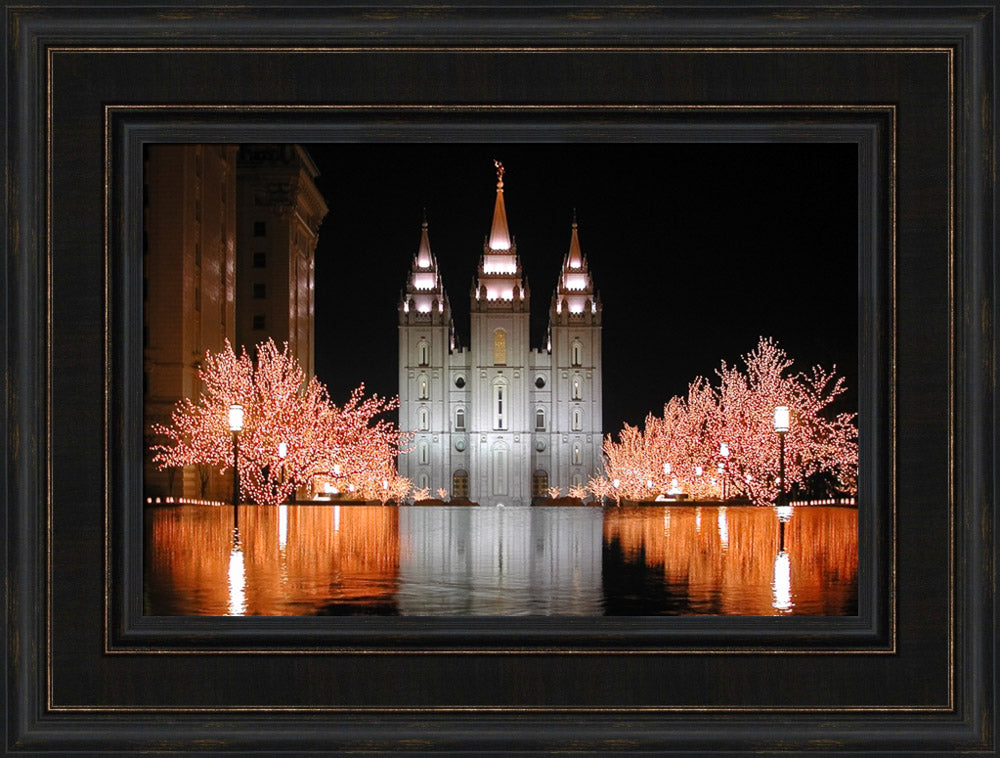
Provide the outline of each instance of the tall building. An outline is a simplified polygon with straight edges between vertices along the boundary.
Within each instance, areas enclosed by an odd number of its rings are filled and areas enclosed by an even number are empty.
[[[201,388],[197,373],[206,350],[218,350],[235,336],[236,201],[235,145],[154,145],[147,148],[144,164],[143,299],[144,489],[148,496],[223,496],[231,480],[208,467],[190,467],[160,471],[152,464],[150,426],[156,423],[169,425],[175,402],[185,397],[197,397]]]
[[[601,307],[579,240],[576,219],[572,223],[570,241],[550,308],[547,346],[533,349],[529,344],[530,292],[507,221],[502,167],[498,163],[496,201],[470,298],[470,346],[457,345],[450,306],[430,243],[428,224],[423,222],[418,247],[399,307],[399,427],[412,433],[411,452],[400,456],[398,470],[419,488],[446,489],[452,498],[466,497],[482,505],[527,504],[555,485],[565,494],[571,486],[582,485],[602,467]]]
[[[197,399],[202,389],[197,374],[206,351],[219,351],[227,338],[238,353],[243,344],[249,349],[271,336],[279,345],[285,341],[308,375],[314,374],[314,254],[319,226],[328,209],[314,182],[318,172],[305,150],[295,145],[154,145],[147,148],[144,170],[143,296],[144,300],[144,489],[146,496],[230,498],[232,490],[232,475],[204,466],[159,471],[152,463],[150,425],[170,423],[173,406],[183,398]]]
[[[270,337],[280,346],[285,341],[307,375],[313,375],[315,366],[314,341],[314,258],[320,224],[329,210],[314,181],[319,171],[306,151],[298,145],[243,145],[237,156],[237,288],[236,343],[251,352],[256,344]]]

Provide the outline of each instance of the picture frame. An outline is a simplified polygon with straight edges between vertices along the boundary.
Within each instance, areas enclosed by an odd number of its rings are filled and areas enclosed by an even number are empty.
[[[8,209],[5,443],[7,596],[5,749],[12,754],[51,750],[195,753],[201,751],[480,753],[793,752],[991,753],[996,750],[995,585],[995,177],[995,4],[914,9],[873,3],[851,9],[562,6],[530,9],[455,5],[279,8],[265,5],[118,7],[84,3],[74,7],[6,5]],[[851,618],[503,619],[159,619],[141,614],[141,512],[129,507],[140,487],[141,269],[134,254],[141,230],[141,150],[145,141],[212,142],[342,140],[852,140],[859,146],[861,435],[859,615]]]

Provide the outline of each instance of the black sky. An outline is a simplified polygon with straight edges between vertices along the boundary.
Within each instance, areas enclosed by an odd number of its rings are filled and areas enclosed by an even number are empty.
[[[581,245],[603,303],[604,431],[617,433],[623,422],[640,423],[649,411],[659,413],[671,395],[684,394],[695,375],[712,377],[721,360],[736,362],[764,336],[774,336],[802,371],[817,363],[838,368],[850,388],[842,407],[856,410],[858,347],[857,154],[853,144],[530,144],[397,144],[312,145],[307,148],[322,172],[317,183],[331,210],[321,228],[316,257],[316,373],[339,403],[360,383],[382,395],[397,394],[397,306],[417,245],[425,207],[432,251],[439,263],[461,341],[468,345],[469,293],[495,201],[494,157],[504,162],[507,216],[531,290],[533,347],[543,345],[552,290],[569,242],[573,208],[577,213]]]

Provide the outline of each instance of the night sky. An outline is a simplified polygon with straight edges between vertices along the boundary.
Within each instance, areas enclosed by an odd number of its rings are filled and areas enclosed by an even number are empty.
[[[384,396],[397,394],[397,305],[419,241],[420,225],[426,208],[431,248],[440,266],[461,344],[468,345],[469,295],[496,199],[493,158],[503,161],[508,220],[531,291],[533,348],[543,346],[551,297],[567,246],[575,207],[581,245],[603,305],[604,430],[617,433],[624,422],[638,424],[701,374],[712,379],[721,361],[736,362],[764,336],[774,336],[802,371],[818,363],[845,376],[849,389],[838,410],[856,410],[858,343],[857,158],[854,144],[523,144],[480,145],[383,144],[311,145],[307,147],[322,173],[317,183],[331,210],[320,228],[316,260],[316,372],[338,404],[360,383]]]

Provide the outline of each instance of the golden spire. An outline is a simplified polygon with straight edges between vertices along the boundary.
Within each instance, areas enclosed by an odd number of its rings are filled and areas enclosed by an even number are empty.
[[[497,173],[497,194],[490,236],[488,242],[489,248],[493,250],[508,250],[512,247],[507,222],[503,194],[503,179],[504,169],[502,163],[498,160],[494,160]]]

